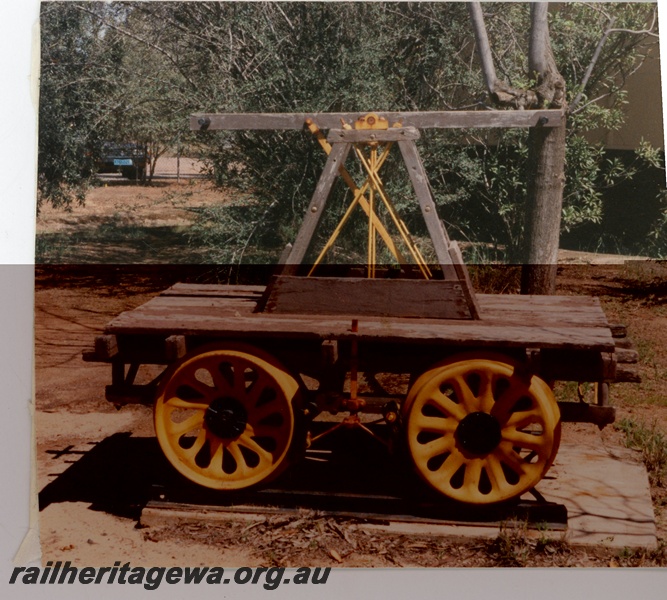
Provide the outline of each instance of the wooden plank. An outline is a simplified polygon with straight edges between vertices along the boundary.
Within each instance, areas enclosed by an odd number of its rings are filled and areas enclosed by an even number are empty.
[[[160,294],[163,296],[206,296],[229,297],[243,296],[248,297],[254,297],[261,296],[265,289],[264,285],[238,285],[216,284],[195,284],[177,283]]]
[[[620,348],[624,349],[635,350],[636,348],[632,340],[628,338],[614,338],[616,347],[617,349]],[[613,329],[612,334],[613,336]]]
[[[568,322],[572,316],[579,316],[579,320],[590,318],[597,319],[596,323],[588,323],[598,326],[607,326],[607,321],[598,299],[593,297],[585,296],[538,296],[483,294],[476,294],[478,302],[482,311],[491,318],[497,318],[513,314],[528,315],[532,314],[551,319],[553,314],[562,314]],[[215,284],[191,284],[179,283],[159,294],[163,296],[182,296],[228,298],[238,298],[257,299],[265,291],[265,286],[246,286]],[[617,346],[630,347],[631,342],[619,339],[615,342]]]
[[[530,295],[510,294],[478,294],[478,298],[483,302],[485,306],[503,306],[512,305],[518,307],[530,306],[537,307],[554,307],[560,309],[566,308],[568,310],[574,307],[582,307],[595,308],[601,310],[601,306],[598,298],[589,296]]]
[[[615,407],[591,405],[583,402],[558,402],[562,422],[579,422],[592,423],[602,427],[606,425],[611,424],[615,421]]]
[[[175,361],[183,357],[187,353],[186,341],[185,337],[181,335],[171,335],[165,339],[165,355],[167,360],[171,362]]]
[[[507,296],[501,301],[488,295],[478,295],[484,320],[487,324],[528,325],[537,327],[546,326],[572,326],[599,327],[607,329],[606,318],[598,304],[590,303],[587,297],[547,297]],[[186,314],[200,315],[213,314],[233,316],[237,313],[248,314],[254,311],[259,295],[248,298],[207,295],[185,296],[168,296],[162,295],[150,300],[134,311],[147,312],[162,311],[162,314]],[[316,314],[312,306],[304,306],[304,318]],[[406,282],[426,284],[420,280],[402,280],[406,286],[412,285]],[[551,306],[545,302],[545,298],[552,298],[554,302]],[[389,301],[387,313],[391,312],[391,301]]]
[[[482,318],[486,320],[500,320],[504,319],[512,322],[523,319],[528,323],[538,325],[542,323],[548,324],[561,322],[580,323],[585,326],[600,327],[607,328],[604,317],[593,311],[580,310],[572,309],[570,312],[551,309],[531,309],[515,310],[511,307],[504,308],[500,307],[492,309],[482,307],[480,313]]]
[[[406,140],[415,140],[420,138],[419,130],[413,127],[403,127],[384,130],[361,130],[331,129],[327,137],[327,141],[331,143],[342,142],[350,142],[354,143],[365,142],[394,142]]]
[[[311,242],[314,233],[325,207],[330,192],[334,182],[339,173],[340,167],[343,166],[352,146],[349,142],[334,145],[323,170],[317,185],[303,222],[285,264],[290,265],[296,265],[301,264]]]
[[[234,319],[258,316],[263,314],[275,318],[282,317],[279,313],[268,313],[256,312],[247,304],[240,307],[223,303],[197,306],[193,305],[160,305],[152,302],[132,312],[136,318],[140,318],[144,315],[149,315],[153,318],[163,318],[165,330],[169,330],[171,319],[216,317],[227,319]],[[513,327],[522,326],[536,329],[545,328],[569,328],[584,327],[588,329],[595,329],[608,340],[608,329],[591,326],[585,318],[568,318],[564,316],[555,316],[549,319],[541,319],[537,317],[529,318],[515,315],[510,318],[483,318],[483,324],[492,327],[499,327],[504,326]],[[448,321],[444,319],[428,319],[424,318],[420,320],[425,326],[441,326],[446,325]],[[300,317],[306,321],[315,319],[319,316],[315,312],[299,313]],[[393,316],[383,318],[400,323],[400,319]],[[360,315],[346,314],[351,319]],[[375,319],[369,315],[368,319]]]
[[[108,360],[114,358],[118,353],[117,337],[113,335],[100,335],[95,338],[94,344],[96,357],[101,360]]]
[[[639,356],[637,351],[633,349],[627,349],[616,347],[615,353],[618,363],[630,364],[634,364],[638,363]]]
[[[438,261],[442,268],[445,279],[452,280],[459,280],[449,253],[449,240],[441,221],[438,217],[435,204],[432,197],[427,177],[422,164],[414,141],[403,141],[398,143],[414,189],[420,205],[436,254]]]
[[[627,335],[627,329],[625,325],[616,323],[610,324],[611,331],[614,338],[625,338]]]
[[[556,127],[561,124],[563,117],[562,110],[508,110],[502,111],[492,110],[490,111],[444,111],[414,112],[377,112],[379,116],[387,119],[392,124],[399,121],[404,127],[410,126],[418,128],[463,128]],[[355,112],[349,113],[199,113],[190,116],[190,130],[274,130],[303,129],[306,119],[311,119],[321,129],[339,128],[342,120],[351,125],[359,118],[368,113]]]
[[[470,319],[471,315],[461,286],[459,282],[394,279],[366,279],[323,277],[290,277],[283,276],[275,278],[264,311],[270,313],[373,316],[414,317],[437,319]]]
[[[540,322],[551,323],[560,321],[564,323],[580,323],[585,326],[591,326],[608,328],[607,320],[598,299],[581,296],[538,296],[477,294],[481,317],[485,319],[505,319],[512,321],[519,319],[525,319],[529,322]]]
[[[186,315],[177,316],[165,309],[162,314],[134,311],[122,313],[106,327],[106,333],[125,334],[198,335],[215,337],[317,340],[357,338],[361,341],[388,343],[426,344],[440,343],[458,346],[522,348],[528,347],[597,350],[611,352],[615,347],[608,329],[578,326],[545,326],[511,325],[472,320],[396,319],[365,317],[359,324],[359,331],[356,335],[349,332],[352,317],[287,315],[259,313],[231,318],[225,314]]]
[[[641,377],[638,370],[637,366],[632,366],[622,363],[617,364],[616,373],[615,377],[613,381],[616,382],[624,382],[641,383]]]
[[[587,315],[573,313],[569,315],[558,313],[545,313],[541,314],[529,313],[510,313],[512,312],[494,313],[482,312],[481,318],[484,322],[493,323],[522,324],[535,327],[546,326],[581,326],[588,327],[603,328],[600,323],[592,322]]]
[[[315,339],[343,338],[347,335],[350,321],[360,315],[341,315],[338,321],[331,321],[332,316],[302,315],[292,315],[273,313],[240,313],[239,311],[207,308],[151,307],[123,314],[110,324],[109,331],[116,331],[116,326],[122,322],[124,332],[131,333],[134,324],[145,333],[150,332],[162,335],[171,334],[171,329],[184,327],[195,334],[209,334],[217,337],[236,332],[245,331],[254,336],[266,331],[268,336],[278,332],[287,338],[304,339],[311,337]],[[565,324],[555,323],[536,325],[516,320],[512,322],[483,320],[474,323],[483,323],[483,327],[470,328],[462,332],[463,341],[471,342],[478,338],[486,339],[485,329],[489,329],[490,339],[501,340],[507,338],[510,347],[523,347],[531,345],[531,340],[539,341],[538,347],[559,347],[552,339],[568,342],[568,347],[587,349],[591,347],[609,352],[614,348],[608,330],[601,328],[585,327],[580,324]],[[389,338],[394,337],[403,343],[413,335],[418,339],[439,339],[455,341],[459,331],[455,325],[464,321],[437,319],[402,319],[369,316],[363,318],[369,329],[378,330],[371,337],[380,339],[383,326]],[[532,332],[523,338],[524,342],[514,344],[509,338],[517,332]],[[148,330],[142,330],[142,323],[149,320]],[[432,329],[433,335],[423,333],[427,329]],[[496,333],[506,331],[505,336]],[[331,330],[327,324],[333,325]]]
[[[237,310],[252,312],[257,302],[260,297],[256,296],[251,298],[237,297],[197,296],[164,296],[160,295],[153,298],[137,309],[139,310],[145,307],[162,307],[170,309],[186,309],[189,307],[208,307],[216,310],[220,309]]]
[[[167,330],[170,317],[176,320],[183,319],[196,318],[218,317],[226,319],[233,319],[241,317],[249,317],[254,313],[254,309],[240,309],[223,305],[218,307],[214,306],[188,306],[174,305],[169,307],[156,305],[152,304],[140,310],[134,312],[138,319],[144,316],[159,317],[165,319],[165,332]]]
[[[573,381],[594,381],[611,380],[615,375],[615,369],[616,365],[613,352],[602,352],[594,350],[576,349],[570,349],[566,352],[555,348],[541,348],[538,363],[533,362],[533,366],[543,379],[548,380],[565,379]],[[567,373],[567,377],[562,376]]]

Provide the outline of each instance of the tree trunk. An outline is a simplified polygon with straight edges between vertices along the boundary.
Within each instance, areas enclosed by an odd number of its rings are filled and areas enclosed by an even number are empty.
[[[555,290],[563,195],[566,137],[566,128],[564,119],[562,125],[557,128],[532,128],[529,134],[528,147],[529,151],[527,208],[525,222],[524,263],[522,271],[521,294],[554,294]],[[564,80],[558,71],[551,49],[548,27],[548,3],[531,3],[531,25],[529,55],[529,69],[537,78],[536,90],[540,104],[552,108],[564,108],[565,98]]]
[[[559,128],[532,128],[528,138],[529,156],[527,172],[527,204],[524,231],[524,243],[521,294],[554,294],[555,286],[564,182],[565,148],[565,120]],[[531,25],[529,45],[529,69],[536,79],[536,87],[532,90],[518,90],[497,79],[481,6],[480,2],[469,2],[469,10],[484,79],[490,96],[496,105],[509,106],[520,109],[540,107],[565,108],[565,81],[558,71],[551,48],[548,26],[548,2],[531,3]]]
[[[564,120],[562,125],[556,128],[532,128],[529,134],[528,147],[529,151],[528,176],[528,190],[525,222],[524,263],[522,270],[521,287],[521,294],[555,294],[555,289],[564,180],[565,136],[566,130]]]

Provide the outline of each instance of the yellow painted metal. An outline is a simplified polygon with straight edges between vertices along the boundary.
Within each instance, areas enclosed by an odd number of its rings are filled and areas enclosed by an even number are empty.
[[[368,233],[368,257],[367,261],[368,267],[368,278],[375,278],[376,252],[375,227],[372,219],[369,214]],[[371,185],[369,192],[369,210],[371,215],[375,215],[375,209],[374,205],[375,197],[375,192],[373,187]],[[377,170],[377,147],[372,147],[370,160],[372,169]]]
[[[392,146],[391,142],[386,145],[377,159],[377,142],[355,144],[355,151],[369,175],[360,189],[342,165],[339,171],[342,178],[354,194],[353,199],[334,231],[314,262],[308,274],[311,275],[322,261],[335,242],[357,204],[363,209],[369,220],[368,243],[368,277],[375,277],[376,254],[375,233],[379,234],[399,264],[407,263],[377,214],[375,207],[375,192],[379,195],[387,210],[404,244],[425,278],[432,278],[432,273],[418,248],[412,239],[405,224],[400,218],[384,190],[379,175],[379,171],[386,159]],[[355,129],[388,129],[388,121],[371,112],[355,122]],[[312,120],[308,119],[305,123],[328,155],[331,151],[331,146],[322,133]],[[363,153],[364,146],[371,146],[371,167]],[[353,129],[350,125],[342,122],[343,129]],[[369,193],[369,200],[365,197]]]
[[[379,176],[377,169],[373,169],[366,158],[359,144],[355,144],[354,148],[357,156],[367,172],[370,184],[375,190],[383,202],[403,241],[423,275],[428,280],[432,275],[429,268],[419,250],[410,235],[407,229],[384,190],[383,184]]]
[[[401,264],[405,262],[394,242],[375,212],[370,210],[370,206],[365,197],[365,193],[369,190],[370,184],[367,180],[360,189],[358,188],[352,201],[327,242],[314,262],[308,274],[311,275],[334,243],[358,203],[362,207],[362,201],[366,208],[365,211],[371,221],[385,242],[389,240],[391,245],[388,246],[394,255]],[[381,165],[385,160],[388,155],[389,149],[387,146],[377,162]]]
[[[555,458],[560,438],[560,414],[550,387],[540,378],[527,374],[521,364],[505,357],[490,355],[459,355],[445,361],[421,375],[412,386],[402,410],[410,454],[417,471],[423,479],[439,492],[458,501],[474,504],[490,504],[518,497],[532,488],[541,480]],[[488,448],[476,450],[465,442],[463,420],[470,426],[471,421],[482,421],[490,432],[488,437],[498,436],[497,443],[491,442]]]
[[[336,229],[314,263],[309,275],[313,272],[315,268],[322,260],[328,251],[333,245],[348,218],[357,204],[361,207],[364,212],[372,221],[375,228],[391,253],[399,264],[404,264],[406,261],[382,222],[374,211],[370,211],[368,202],[365,196],[370,186],[367,179],[360,189],[349,174],[345,167],[341,165],[340,174],[346,184],[354,194],[353,200]],[[311,132],[316,138],[327,155],[331,152],[332,148],[322,133],[312,121],[308,120],[306,124]],[[380,168],[386,159],[392,144],[389,144],[379,159],[378,168]]]
[[[154,412],[155,430],[161,449],[174,468],[191,481],[206,487],[222,490],[236,490],[260,483],[277,475],[286,465],[295,430],[295,408],[300,400],[299,385],[280,363],[266,352],[248,345],[237,344],[222,346],[208,346],[186,356],[170,368],[158,391]],[[224,434],[211,424],[222,403],[232,406],[240,416],[238,429]]]
[[[557,403],[554,398],[554,402],[550,403],[551,408],[553,412],[552,418],[556,421],[556,426],[554,430],[554,442],[551,454],[545,468],[543,475],[543,477],[552,466],[556,458],[560,446],[562,433],[562,428],[560,416],[560,411]],[[553,391],[551,386],[548,388]]]
[[[389,126],[387,119],[374,113],[368,113],[368,114],[358,118],[354,124],[354,128],[358,130],[370,129],[375,130],[386,130]]]

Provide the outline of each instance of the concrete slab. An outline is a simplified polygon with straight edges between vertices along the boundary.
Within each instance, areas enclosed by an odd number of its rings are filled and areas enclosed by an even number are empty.
[[[571,544],[600,545],[615,547],[634,547],[655,548],[657,544],[657,533],[647,473],[637,452],[620,448],[616,449],[607,449],[599,445],[587,444],[562,444],[555,463],[545,479],[537,487],[547,500],[564,504],[568,510],[568,530],[566,538]]]
[[[600,445],[563,443],[556,461],[547,476],[537,487],[547,501],[565,505],[568,512],[567,531],[552,531],[552,537],[563,536],[572,545],[593,545],[622,548],[656,548],[657,535],[647,473],[636,452],[623,449],[606,449]],[[175,503],[169,507],[147,506],[142,513],[141,525],[148,526],[180,525],[186,522],[217,522],[227,520],[258,520],[277,513],[282,509],[238,506],[237,510],[224,507],[201,506],[184,509],[184,505]],[[367,524],[358,526],[365,529],[405,535],[423,535],[458,538],[495,538],[499,532],[498,524],[446,524],[403,522],[398,518],[387,524]],[[541,536],[545,533],[534,529],[526,535]],[[299,509],[288,509],[291,514],[299,514]]]

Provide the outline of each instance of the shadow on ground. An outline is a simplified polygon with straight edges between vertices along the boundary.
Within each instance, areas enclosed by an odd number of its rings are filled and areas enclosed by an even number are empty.
[[[221,492],[196,486],[177,474],[163,457],[155,438],[132,437],[129,433],[116,433],[87,450],[63,449],[46,451],[55,458],[70,456],[74,459],[70,467],[43,488],[39,495],[40,511],[58,502],[88,502],[93,510],[100,510],[116,515],[137,519],[148,501],[231,508],[236,505],[294,508],[316,511],[332,511],[343,517],[368,522],[387,522],[397,515],[403,520],[414,521],[497,524],[508,519],[518,519],[535,523],[549,523],[556,527],[566,522],[566,512],[561,505],[525,501],[487,507],[466,506],[446,500],[427,491],[402,462],[391,455],[383,445],[360,431],[342,429],[326,438],[326,443],[306,452],[305,457],[291,466],[281,477],[261,489],[239,492]]]

